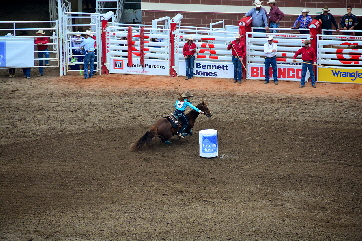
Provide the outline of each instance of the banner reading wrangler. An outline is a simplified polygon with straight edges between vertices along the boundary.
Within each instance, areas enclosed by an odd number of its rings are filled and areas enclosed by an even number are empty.
[[[33,39],[29,38],[30,39],[23,39],[25,38],[18,39],[15,37],[4,37],[0,39],[0,67],[15,68],[34,67],[34,44]]]
[[[362,83],[362,70],[359,68],[330,68],[325,68],[321,67],[319,68],[318,69],[318,81],[325,82],[330,82],[349,83]]]

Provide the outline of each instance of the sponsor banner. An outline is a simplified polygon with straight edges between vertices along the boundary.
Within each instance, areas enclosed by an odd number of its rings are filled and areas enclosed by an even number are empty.
[[[194,76],[197,77],[208,77],[229,78],[233,78],[234,74],[234,67],[232,63],[227,63],[205,62],[197,62],[197,60],[195,60],[194,71]],[[186,66],[185,61],[180,61],[179,64],[179,73],[177,74],[181,75],[186,76]]]
[[[0,39],[0,67],[13,68],[34,67],[34,43],[33,39],[16,39],[16,37],[5,37]]]
[[[156,60],[145,60],[145,64],[143,67],[140,63],[140,59],[133,59],[133,63],[132,66],[128,66],[128,59],[126,58],[112,58],[111,60],[110,73],[121,73],[134,74],[155,75],[169,75],[169,65],[168,61]]]
[[[278,80],[300,81],[301,77],[302,70],[302,66],[298,64],[299,65],[277,65],[278,67]],[[249,64],[248,67],[248,78],[251,79],[265,79],[265,70],[264,65],[258,64]],[[271,66],[269,69],[269,78],[273,80],[273,75],[272,68]],[[309,77],[309,72],[307,72],[306,77],[306,81]]]
[[[318,81],[325,82],[329,82],[350,83],[362,83],[362,69],[360,68],[342,69],[344,68],[327,68],[319,67],[318,70]]]

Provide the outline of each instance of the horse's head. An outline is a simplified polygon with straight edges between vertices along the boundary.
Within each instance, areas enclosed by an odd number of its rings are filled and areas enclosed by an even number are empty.
[[[205,101],[202,101],[201,103],[197,105],[197,108],[204,112],[207,117],[211,117],[212,115]]]

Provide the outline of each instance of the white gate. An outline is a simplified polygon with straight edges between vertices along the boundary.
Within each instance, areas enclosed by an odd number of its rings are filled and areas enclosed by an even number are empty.
[[[83,62],[82,60],[83,54],[77,54],[73,51],[80,48],[79,47],[72,45],[72,38],[79,34],[84,35],[87,30],[90,30],[96,40],[96,52],[95,67],[95,71],[101,74],[101,64],[101,53],[102,49],[101,36],[101,26],[100,21],[101,15],[98,13],[89,13],[69,12],[65,12],[61,18],[62,24],[62,33],[61,40],[63,49],[62,54],[62,58],[61,75],[65,75],[69,71],[74,71],[82,73],[82,68]]]
[[[301,78],[301,63],[294,63],[292,59],[296,51],[300,49],[303,45],[303,41],[310,38],[310,34],[299,34],[277,33],[248,32],[247,35],[247,69],[248,67],[247,76],[248,79],[265,79],[265,74],[264,61],[265,63],[264,45],[267,41],[268,36],[274,36],[274,42],[277,43],[277,56],[276,56],[278,71],[278,80],[284,80],[299,81]],[[299,58],[298,62],[302,62]],[[271,67],[269,71],[272,71]],[[269,76],[272,76],[271,72]],[[301,56],[297,57],[301,58]]]

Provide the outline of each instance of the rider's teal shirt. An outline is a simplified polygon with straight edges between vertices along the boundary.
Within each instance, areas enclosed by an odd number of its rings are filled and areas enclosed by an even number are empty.
[[[200,112],[200,110],[189,102],[187,99],[182,100],[184,101],[177,100],[174,105],[176,109],[177,110],[181,111],[185,111],[185,110],[187,107],[188,106],[196,111]]]

